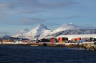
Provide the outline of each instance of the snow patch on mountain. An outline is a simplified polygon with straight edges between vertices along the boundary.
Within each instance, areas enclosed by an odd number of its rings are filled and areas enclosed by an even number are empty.
[[[64,24],[62,25],[56,29],[54,30],[52,30],[54,31],[50,33],[53,34],[64,31],[69,30],[80,29],[80,27],[72,24]]]
[[[51,32],[45,25],[41,24],[37,26],[37,27],[32,29],[32,30],[25,34],[26,37],[31,39],[35,39],[33,40],[37,39],[41,39],[45,37]]]

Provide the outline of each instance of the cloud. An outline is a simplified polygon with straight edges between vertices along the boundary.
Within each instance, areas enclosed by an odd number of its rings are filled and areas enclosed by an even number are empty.
[[[53,0],[53,3],[52,0],[46,0],[46,1],[42,3],[43,2],[39,3],[39,7],[40,6],[44,8],[57,8],[69,6],[75,4],[76,4],[78,3],[70,0],[63,0],[57,1],[59,0]],[[45,0],[43,0],[43,1],[44,1]]]
[[[11,15],[13,11],[14,13],[16,12],[12,10],[13,4],[14,3],[8,3],[4,2],[6,3],[0,3],[0,19],[5,18],[9,16],[10,16],[10,13]]]
[[[25,14],[28,13],[35,13],[33,12],[37,13],[35,12],[41,12],[47,9],[57,8],[69,6],[75,4],[77,4],[77,2],[70,0],[59,0],[61,1],[55,0],[16,0],[9,2],[6,1],[8,0],[4,1],[6,2],[0,3],[0,11],[1,11],[5,12],[3,11],[7,12],[7,10],[13,11],[15,14],[15,12],[18,13],[22,13],[20,14],[25,13]],[[9,1],[10,1],[11,0],[9,0]]]
[[[71,19],[80,17],[82,16],[76,15],[72,16],[65,17],[65,19]]]
[[[37,18],[24,17],[20,18],[13,19],[7,18],[8,19],[1,21],[0,19],[0,24],[4,24],[7,25],[5,24],[10,25],[28,25],[41,24],[46,22],[46,20],[45,19]]]
[[[20,19],[21,23],[21,24],[25,25],[29,25],[41,23],[44,23],[46,21],[44,19],[36,18],[22,18]]]
[[[59,0],[61,1],[55,0],[20,0],[22,1],[19,0],[19,3],[20,1],[22,5],[26,5],[32,8],[52,8],[63,7],[75,4],[76,4],[78,3],[71,0]]]
[[[32,16],[39,14],[37,13],[43,12],[47,9],[50,10],[54,8],[58,8],[63,7],[61,8],[68,6],[70,6],[77,3],[78,2],[75,2],[71,0],[58,0],[60,1],[56,0],[16,0],[12,1],[14,0],[9,0],[9,2],[6,0],[2,3],[0,3],[0,18],[1,24],[24,24],[22,25],[26,24],[24,25],[28,24],[27,25],[39,23],[45,22],[46,20],[38,18],[31,18],[28,16],[32,15],[34,15]],[[34,14],[35,13],[37,14]],[[23,17],[25,18],[22,18]]]
[[[0,9],[5,8],[11,8],[13,5],[13,3],[0,3]]]
[[[0,10],[1,8],[5,8],[9,7],[9,4],[4,3],[0,3]]]

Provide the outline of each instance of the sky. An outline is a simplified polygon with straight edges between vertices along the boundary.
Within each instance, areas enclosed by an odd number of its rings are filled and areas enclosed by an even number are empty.
[[[19,30],[26,29],[26,28],[31,29],[33,27],[34,27],[39,24],[44,24],[51,28],[52,27],[56,27],[60,25],[65,24],[71,23],[81,26],[91,26],[96,27],[96,0],[0,0],[0,32],[1,34],[6,33],[6,34],[9,33],[9,34],[18,32]]]

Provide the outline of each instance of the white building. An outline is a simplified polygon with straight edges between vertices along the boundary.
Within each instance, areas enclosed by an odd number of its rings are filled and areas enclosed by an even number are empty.
[[[96,38],[96,34],[82,34],[78,35],[61,35],[57,37],[68,37],[69,40],[73,38],[79,38],[77,37],[86,38],[90,38],[91,37]]]

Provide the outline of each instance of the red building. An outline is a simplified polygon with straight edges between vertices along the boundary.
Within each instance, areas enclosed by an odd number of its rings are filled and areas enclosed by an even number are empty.
[[[68,41],[68,38],[64,37],[58,37],[58,42],[61,44],[65,42],[63,41]]]
[[[53,37],[51,38],[50,39],[50,43],[53,44],[54,44],[55,40],[55,38]]]

